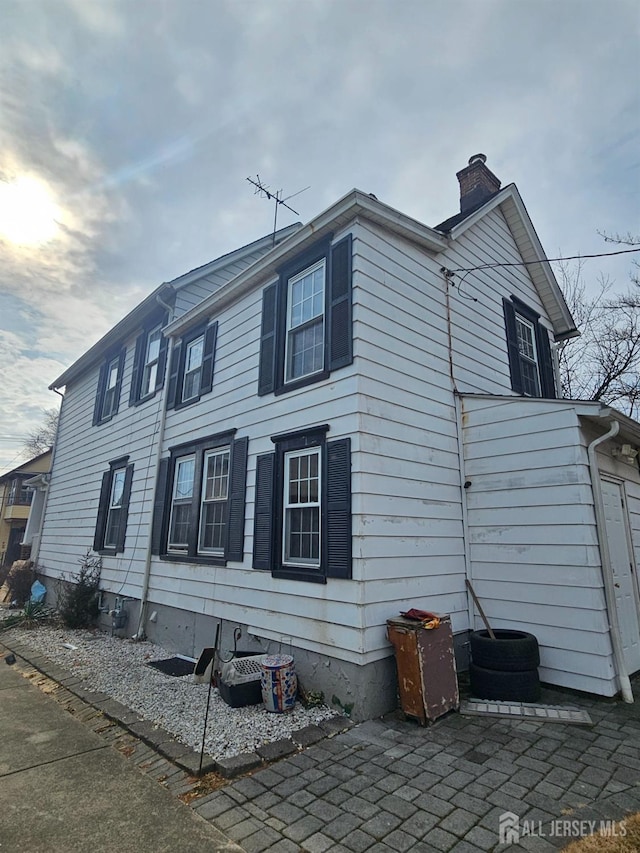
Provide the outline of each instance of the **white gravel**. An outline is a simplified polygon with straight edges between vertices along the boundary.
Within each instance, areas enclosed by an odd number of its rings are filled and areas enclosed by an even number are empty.
[[[167,676],[146,664],[150,661],[172,657],[175,653],[153,644],[122,639],[103,633],[41,625],[34,629],[11,629],[0,634],[0,640],[10,646],[13,638],[26,645],[85,680],[87,688],[103,692],[125,705],[146,719],[168,731],[183,743],[200,751],[208,689],[207,684],[196,684],[191,676],[177,677]],[[253,751],[262,744],[290,736],[292,732],[337,715],[334,711],[325,706],[306,709],[298,702],[293,711],[283,714],[268,713],[261,705],[233,709],[225,703],[214,688],[211,695],[205,751],[215,758],[226,758],[245,752]],[[65,648],[65,642],[78,648]]]

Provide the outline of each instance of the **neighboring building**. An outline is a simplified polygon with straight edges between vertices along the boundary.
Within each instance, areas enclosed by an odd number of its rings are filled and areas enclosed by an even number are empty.
[[[25,542],[25,535],[34,497],[34,489],[29,485],[29,481],[36,476],[46,479],[51,466],[52,451],[48,450],[0,477],[0,565],[9,567],[15,560],[20,559],[25,545],[31,542]],[[42,507],[41,500],[36,498],[35,502],[40,511]]]
[[[103,557],[102,585],[108,599],[128,597],[129,630],[195,656],[211,639],[218,619],[227,638],[238,623],[257,648],[292,648],[303,683],[362,718],[378,715],[396,704],[394,666],[385,621],[410,606],[451,614],[461,662],[469,629],[482,626],[464,582],[470,577],[494,626],[531,629],[540,639],[542,679],[608,696],[629,688],[628,673],[640,668],[635,550],[640,548],[640,472],[633,456],[640,443],[640,424],[600,404],[557,399],[554,343],[578,333],[517,189],[500,185],[479,154],[460,173],[461,212],[433,229],[354,189],[310,222],[251,245],[159,288],[51,385],[66,388],[38,563],[50,579],[68,571],[91,544]]]

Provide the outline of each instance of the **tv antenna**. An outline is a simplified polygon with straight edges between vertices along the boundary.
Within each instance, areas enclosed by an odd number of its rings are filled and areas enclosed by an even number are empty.
[[[254,194],[267,199],[274,201],[273,245],[275,245],[275,236],[277,228],[277,216],[279,206],[283,206],[298,216],[300,214],[285,202],[311,188],[308,186],[285,198],[282,198],[283,189],[272,191],[269,186],[264,184],[259,175],[255,175],[257,180],[247,176],[246,180],[255,187]]]

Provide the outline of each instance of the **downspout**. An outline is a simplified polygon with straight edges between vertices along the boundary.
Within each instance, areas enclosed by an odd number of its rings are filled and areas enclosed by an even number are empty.
[[[41,520],[38,533],[37,546],[34,554],[33,550],[30,558],[37,570],[37,561],[41,545],[45,522],[51,484],[53,477],[54,466],[59,433],[62,419],[62,408],[64,403],[65,395],[56,388],[52,388],[52,390],[61,397],[60,411],[59,411],[55,437],[52,448],[52,454],[49,473],[49,478],[46,488]]]
[[[592,441],[587,447],[595,510],[597,534],[601,557],[602,571],[608,619],[615,663],[623,700],[628,703],[634,702],[630,680],[626,668],[615,597],[615,590],[610,555],[606,530],[606,524],[599,469],[596,454],[596,448],[617,435],[619,431],[619,422],[614,420],[608,432]]]
[[[157,436],[157,445],[155,465],[155,472],[152,485],[151,520],[145,557],[138,623],[133,639],[140,640],[145,639],[145,631],[144,626],[146,619],[152,559],[152,532],[154,497],[156,492],[164,439],[166,416],[166,399],[168,380],[165,373],[165,380],[162,387],[162,391],[159,402],[160,420]],[[173,340],[171,336],[168,341],[165,371],[169,370],[173,347]],[[168,311],[169,323],[172,319],[173,307],[162,300],[159,294],[155,296],[157,302]]]

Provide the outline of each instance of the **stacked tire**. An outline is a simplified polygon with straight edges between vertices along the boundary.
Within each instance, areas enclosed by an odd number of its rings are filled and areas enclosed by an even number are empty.
[[[527,702],[538,702],[541,694],[538,667],[540,662],[538,641],[535,636],[527,632],[505,629],[494,629],[495,640],[491,638],[487,630],[471,632],[470,640],[471,661],[469,671],[471,692],[472,696],[482,699]]]

